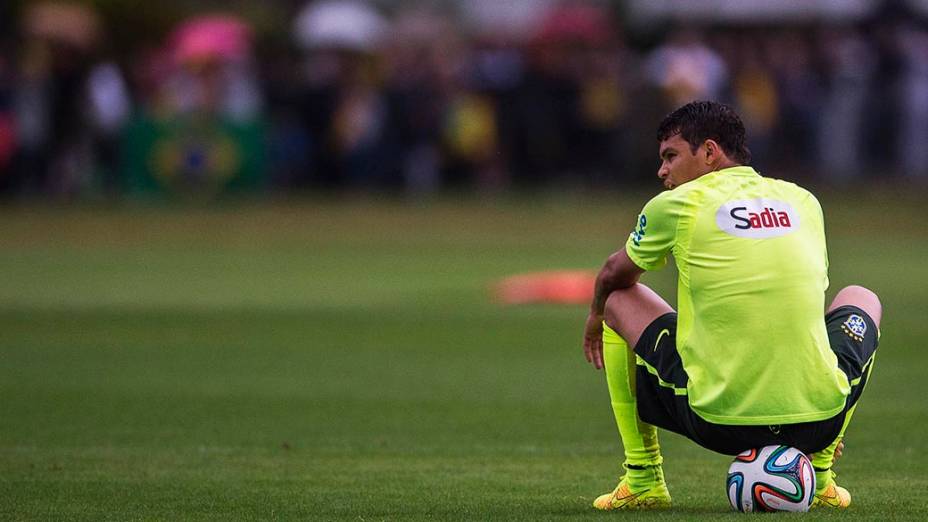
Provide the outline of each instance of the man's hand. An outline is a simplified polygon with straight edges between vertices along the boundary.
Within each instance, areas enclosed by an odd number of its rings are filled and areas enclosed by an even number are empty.
[[[602,369],[604,365],[603,362],[603,346],[602,341],[603,329],[602,325],[603,317],[591,312],[587,319],[585,327],[583,343],[584,350],[587,361],[592,364],[597,369]]]

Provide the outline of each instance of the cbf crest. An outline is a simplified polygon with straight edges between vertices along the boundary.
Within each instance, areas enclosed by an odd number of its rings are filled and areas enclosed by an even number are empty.
[[[848,318],[842,325],[842,329],[848,336],[857,341],[862,342],[867,329],[866,323],[862,317],[856,314],[852,314]]]

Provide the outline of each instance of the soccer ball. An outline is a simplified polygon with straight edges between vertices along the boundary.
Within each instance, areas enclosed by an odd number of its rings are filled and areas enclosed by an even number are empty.
[[[729,469],[727,480],[727,491],[730,504],[734,510],[743,512],[776,511],[804,512],[809,510],[815,490],[815,476],[811,462],[807,456],[797,449],[783,445],[772,445],[757,449],[747,450],[736,456]]]

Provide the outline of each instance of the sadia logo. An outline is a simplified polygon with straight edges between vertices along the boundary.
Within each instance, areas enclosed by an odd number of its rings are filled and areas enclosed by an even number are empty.
[[[757,199],[733,201],[723,204],[716,213],[716,222],[719,228],[729,234],[740,237],[751,238],[768,238],[788,235],[799,228],[799,215],[789,204],[781,201],[759,198]]]

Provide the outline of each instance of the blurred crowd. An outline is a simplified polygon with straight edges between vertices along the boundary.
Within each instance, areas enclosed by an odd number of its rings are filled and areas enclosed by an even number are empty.
[[[843,184],[882,176],[928,186],[928,24],[907,10],[881,9],[861,20],[692,24],[679,19],[641,29],[628,24],[622,2],[552,0],[370,3],[359,0],[315,0],[306,4],[270,3],[285,22],[268,24],[265,17],[235,11],[196,13],[171,22],[157,39],[117,47],[109,35],[118,29],[90,3],[28,2],[0,14],[0,132],[0,193],[12,197],[40,195],[57,198],[165,194],[203,198],[227,192],[392,191],[417,196],[448,190],[493,190],[559,187],[606,188],[648,182],[657,167],[655,129],[662,116],[678,105],[694,99],[717,99],[736,106],[746,123],[755,164],[763,172],[785,178]]]

